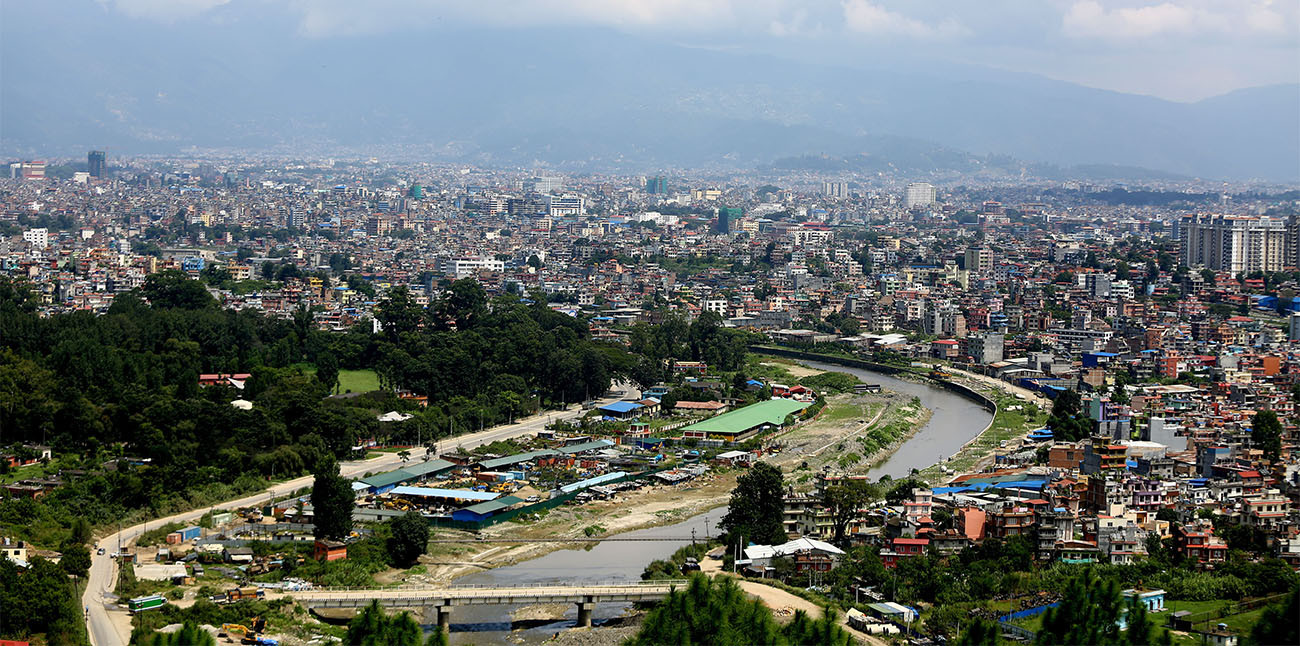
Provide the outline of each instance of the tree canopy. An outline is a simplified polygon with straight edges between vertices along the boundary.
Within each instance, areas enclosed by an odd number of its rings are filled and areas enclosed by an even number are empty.
[[[721,528],[727,533],[729,542],[743,539],[758,544],[779,544],[787,541],[782,521],[784,512],[784,483],[782,474],[778,468],[763,462],[758,462],[747,472],[739,477],[731,495],[728,511],[720,523]]]

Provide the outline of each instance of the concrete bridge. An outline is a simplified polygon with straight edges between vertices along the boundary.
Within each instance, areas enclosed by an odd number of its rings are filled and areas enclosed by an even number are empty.
[[[449,632],[451,608],[455,606],[555,603],[575,603],[578,609],[577,626],[590,627],[592,609],[596,603],[657,601],[666,597],[672,588],[683,589],[689,582],[685,580],[658,581],[573,585],[550,584],[509,586],[458,586],[452,587],[412,586],[384,589],[321,589],[283,593],[306,607],[313,609],[334,608],[362,608],[375,601],[388,608],[436,609],[438,625],[444,633]]]

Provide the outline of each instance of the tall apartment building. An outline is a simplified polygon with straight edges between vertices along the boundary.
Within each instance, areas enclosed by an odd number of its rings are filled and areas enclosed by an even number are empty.
[[[106,153],[103,151],[97,151],[93,150],[88,152],[87,158],[88,162],[88,172],[91,177],[100,178],[104,177],[106,173]]]
[[[904,207],[910,209],[934,204],[936,200],[936,191],[934,186],[928,183],[920,182],[922,183],[911,183],[906,186],[904,198]]]
[[[841,182],[823,182],[822,187],[822,192],[824,195],[829,197],[844,198],[848,196],[847,183]]]
[[[1234,274],[1257,271],[1280,271],[1286,258],[1287,226],[1281,219],[1262,216],[1235,216],[1199,214],[1185,217],[1181,223],[1182,262],[1189,267],[1204,267],[1218,271],[1228,271]]]
[[[33,228],[27,230],[22,233],[22,239],[30,245],[39,249],[44,249],[49,247],[49,237],[47,228]]]
[[[653,195],[662,195],[667,194],[668,191],[665,177],[661,175],[647,178],[646,183],[646,193]]]
[[[560,177],[535,177],[530,180],[532,192],[546,194],[562,190],[564,185],[564,180]]]
[[[993,255],[990,249],[983,247],[971,247],[966,250],[964,260],[966,270],[975,274],[984,274],[992,269],[993,261]]]
[[[1284,257],[1284,262],[1287,267],[1300,267],[1300,213],[1294,213],[1287,219],[1286,234],[1286,247]]]

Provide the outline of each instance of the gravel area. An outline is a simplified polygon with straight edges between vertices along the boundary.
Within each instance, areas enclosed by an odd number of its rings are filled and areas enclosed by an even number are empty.
[[[616,626],[603,626],[587,629],[571,628],[544,642],[549,645],[570,646],[616,646],[635,636],[640,628],[641,616],[634,616],[621,619],[621,623]]]

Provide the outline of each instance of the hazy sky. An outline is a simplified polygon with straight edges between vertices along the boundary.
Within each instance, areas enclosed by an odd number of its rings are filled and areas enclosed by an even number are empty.
[[[1042,75],[1094,87],[1188,101],[1251,86],[1300,82],[1300,2],[1293,0],[842,0],[100,0],[103,9],[157,24],[160,29],[180,21],[240,21],[254,28],[283,28],[285,38],[340,39],[359,34],[408,34],[461,27],[543,28],[591,26],[609,28],[686,45],[767,53],[806,61],[879,64],[894,61],[939,61],[976,64]]]

